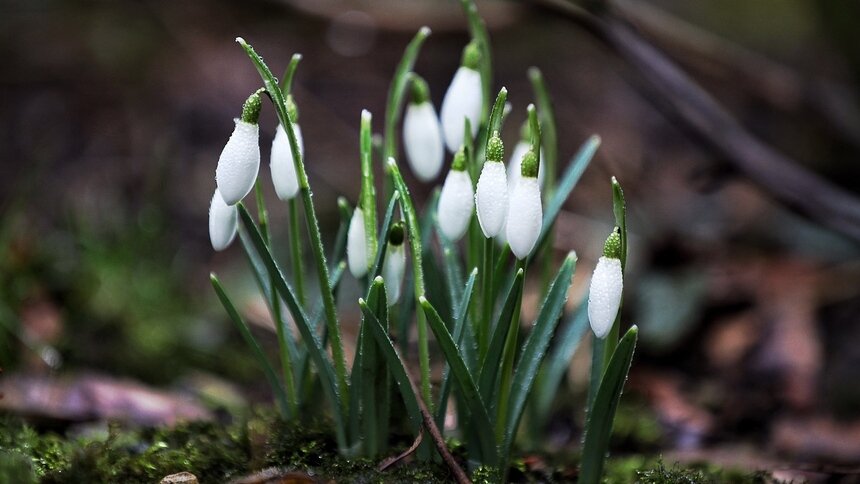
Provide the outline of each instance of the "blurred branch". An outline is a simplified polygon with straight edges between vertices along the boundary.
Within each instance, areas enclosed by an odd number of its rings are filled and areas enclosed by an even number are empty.
[[[648,3],[637,0],[615,0],[613,4],[620,16],[637,27],[656,44],[674,53],[674,57],[690,68],[716,76],[723,80],[743,85],[745,90],[778,109],[786,111],[808,110],[830,125],[837,134],[855,146],[860,148],[860,113],[856,99],[847,87],[823,79],[807,76],[729,40],[702,29]]]
[[[856,240],[860,240],[860,201],[851,194],[802,167],[794,160],[779,152],[749,132],[706,91],[688,76],[670,59],[646,40],[611,10],[603,9],[596,14],[565,0],[529,0],[534,4],[564,16],[594,36],[627,61],[643,78],[652,92],[647,98],[682,122],[714,151],[720,154],[735,168],[780,202],[809,218]]]

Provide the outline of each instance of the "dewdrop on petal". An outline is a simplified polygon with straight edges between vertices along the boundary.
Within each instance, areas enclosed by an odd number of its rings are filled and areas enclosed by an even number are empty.
[[[259,92],[255,92],[245,101],[240,119],[236,119],[234,130],[220,155],[216,171],[216,183],[225,203],[229,205],[234,205],[240,201],[250,192],[256,180],[260,165],[259,132],[258,119],[262,103],[260,97]]]
[[[215,251],[221,251],[227,248],[235,238],[237,232],[238,216],[238,212],[236,206],[227,205],[224,201],[217,187],[210,202],[209,219],[209,232],[212,245]]]
[[[482,84],[478,66],[480,59],[480,50],[476,41],[472,41],[464,48],[461,65],[456,72],[446,93],[441,108],[441,122],[445,140],[448,150],[452,153],[464,144],[464,119],[469,118],[472,138],[476,135],[480,121],[483,99]]]
[[[445,237],[452,241],[457,241],[462,237],[468,228],[474,208],[475,197],[471,179],[466,169],[466,157],[462,147],[455,155],[451,167],[442,188],[438,204],[438,220],[441,231]]]
[[[604,338],[610,330],[615,320],[620,307],[623,287],[623,278],[620,258],[621,254],[621,238],[617,227],[607,239],[604,248],[604,255],[599,259],[594,271],[591,282],[588,300],[588,312],[589,320],[592,330],[598,338]]]
[[[484,164],[477,185],[475,199],[477,215],[482,231],[487,238],[493,237],[500,233],[504,227],[508,209],[508,188],[506,178],[506,171],[503,161],[504,147],[498,132],[495,132],[489,141],[487,147],[487,159]]]
[[[402,222],[398,222],[392,226],[389,232],[385,258],[383,264],[382,273],[385,283],[385,287],[387,302],[389,306],[394,305],[400,298],[406,264],[405,243],[405,230]]]
[[[363,211],[359,204],[353,212],[348,231],[347,238],[347,252],[348,266],[351,273],[355,278],[360,278],[366,275],[368,271],[367,258],[367,249],[366,232]]]
[[[293,198],[298,194],[299,186],[293,156],[287,133],[284,127],[279,123],[272,144],[270,162],[271,175],[277,196],[282,200],[288,200]],[[300,154],[304,157],[304,147],[302,133],[298,121],[298,112],[291,95],[287,95],[287,108],[290,112],[290,117],[293,122],[293,127]]]
[[[426,182],[437,177],[442,167],[445,153],[441,127],[435,109],[429,99],[429,88],[424,80],[415,75],[412,80],[412,98],[405,111],[403,125],[404,146],[408,162],[413,172],[419,180]]]
[[[538,167],[537,156],[533,151],[529,150],[524,156],[521,162],[521,178],[514,186],[510,196],[505,232],[510,249],[518,259],[524,259],[530,254],[534,247],[542,227],[542,212],[540,188],[537,176]]]

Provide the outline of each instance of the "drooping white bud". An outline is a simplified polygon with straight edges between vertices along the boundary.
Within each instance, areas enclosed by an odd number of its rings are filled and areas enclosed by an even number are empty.
[[[542,211],[540,190],[537,178],[533,177],[522,177],[513,188],[510,195],[509,206],[505,230],[508,243],[514,255],[519,259],[524,259],[531,253],[540,234],[542,226]]]
[[[476,135],[483,105],[483,98],[481,77],[478,68],[480,57],[480,50],[474,42],[468,45],[464,50],[462,62],[455,74],[443,100],[441,111],[441,121],[446,144],[448,149],[452,153],[463,145],[464,127],[464,119],[469,118],[472,138]]]
[[[216,184],[224,199],[228,205],[234,205],[243,199],[252,189],[258,173],[260,162],[260,153],[258,141],[259,135],[259,126],[236,118],[234,131],[231,135],[220,156],[216,170]]]
[[[420,181],[429,181],[437,177],[442,167],[444,158],[444,146],[441,127],[437,114],[429,98],[429,90],[424,80],[416,76],[412,82],[413,90],[412,99],[405,111],[403,126],[404,147],[408,161],[413,172]]]
[[[608,333],[613,325],[620,307],[623,288],[623,274],[620,257],[621,251],[621,238],[617,228],[606,241],[604,248],[604,255],[599,259],[594,271],[590,286],[588,302],[588,314],[591,327],[597,338],[604,338]]]
[[[299,186],[291,148],[289,142],[288,136],[283,126],[279,124],[277,128],[275,136],[272,143],[270,163],[271,174],[276,193],[279,199],[286,200],[294,198],[298,192]],[[294,129],[300,153],[304,157],[304,147],[302,133],[299,124],[293,124]]]
[[[392,226],[388,239],[385,257],[383,264],[382,274],[385,282],[385,286],[387,302],[389,306],[394,305],[400,298],[404,276],[406,263],[405,244],[404,245],[405,231],[402,222]]]
[[[236,206],[227,205],[224,201],[217,187],[210,203],[209,216],[209,232],[212,245],[215,251],[221,251],[227,248],[234,239],[237,232],[238,220],[238,214]]]
[[[347,256],[349,269],[353,276],[357,278],[365,276],[368,272],[366,232],[363,211],[359,206],[353,212],[347,236]]]
[[[465,170],[452,169],[448,174],[442,188],[438,204],[438,218],[441,231],[450,241],[457,241],[464,235],[469,226],[474,208],[475,197],[470,176]]]
[[[502,162],[503,152],[503,143],[496,132],[488,142],[487,151],[487,159],[484,164],[476,188],[475,201],[477,216],[482,230],[486,238],[493,237],[500,233],[504,226],[508,210],[508,191],[505,166]]]

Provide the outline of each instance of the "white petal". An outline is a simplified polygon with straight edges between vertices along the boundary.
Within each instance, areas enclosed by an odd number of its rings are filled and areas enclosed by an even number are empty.
[[[599,339],[606,336],[614,322],[620,306],[623,287],[623,281],[621,263],[619,259],[600,257],[592,277],[588,301],[588,312],[590,324],[594,333]]]
[[[389,244],[386,250],[385,261],[384,259],[382,274],[385,284],[385,288],[388,306],[394,305],[400,298],[406,262],[405,251],[405,243],[396,246]]]
[[[537,179],[532,177],[521,178],[514,188],[510,196],[509,209],[506,224],[506,234],[511,250],[518,259],[525,259],[533,249],[541,230],[542,224],[542,214],[541,197]]]
[[[450,240],[457,241],[464,235],[469,225],[474,208],[474,192],[469,174],[465,171],[450,170],[447,176],[441,191],[438,208],[438,218],[441,231]]]
[[[245,122],[237,119],[233,133],[221,153],[216,170],[216,184],[225,202],[229,205],[234,205],[243,199],[253,187],[259,170],[260,161],[259,138],[259,129],[258,125]]]
[[[497,235],[503,229],[508,209],[508,191],[505,168],[501,162],[485,161],[477,185],[475,199],[478,219],[484,235],[489,238]]]
[[[279,124],[272,145],[271,151],[270,166],[272,178],[276,193],[279,199],[286,200],[294,198],[299,190],[299,186],[291,149],[286,130]],[[298,124],[294,124],[294,129],[300,152],[304,156],[304,148],[301,130]]]
[[[418,179],[426,182],[437,177],[442,166],[444,158],[444,147],[442,137],[441,127],[435,110],[430,102],[425,102],[417,105],[410,102],[404,115],[403,130],[404,146],[411,169]]]
[[[522,158],[528,151],[530,147],[529,143],[521,140],[515,146],[507,166],[507,173],[509,190],[512,190],[518,180],[522,178],[521,171],[521,166]],[[545,170],[543,155],[543,151],[541,151],[539,163],[538,179],[539,187],[544,188]]]
[[[477,132],[482,106],[482,89],[480,75],[478,71],[461,66],[457,71],[444,97],[441,109],[441,121],[446,144],[449,151],[453,153],[463,145],[464,123],[465,118],[469,118],[473,139]]]
[[[217,187],[210,203],[209,218],[209,229],[210,239],[214,250],[221,251],[227,248],[234,239],[237,232],[237,220],[238,215],[236,206],[230,206],[225,203]]]
[[[353,276],[357,278],[362,277],[368,273],[367,260],[367,255],[366,234],[363,211],[362,209],[357,207],[354,211],[351,219],[347,237],[347,252],[349,269]]]

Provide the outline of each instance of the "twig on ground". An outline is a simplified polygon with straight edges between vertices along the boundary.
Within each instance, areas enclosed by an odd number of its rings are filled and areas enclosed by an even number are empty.
[[[423,440],[424,429],[421,428],[418,435],[410,447],[399,455],[389,457],[385,459],[378,465],[377,469],[380,471],[384,471],[415,452]]]

